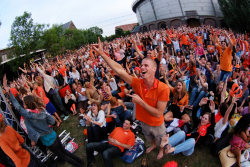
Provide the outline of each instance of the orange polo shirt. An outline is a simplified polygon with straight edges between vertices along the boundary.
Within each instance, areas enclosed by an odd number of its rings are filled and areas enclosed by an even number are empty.
[[[117,127],[111,132],[110,137],[112,138],[123,144],[130,145],[130,146],[134,146],[135,142],[135,136],[133,132],[129,129],[130,130],[124,130],[124,129],[120,127]],[[121,150],[122,153],[124,150],[124,148],[120,146],[113,144],[112,145],[119,147]],[[110,141],[109,143],[111,144]]]
[[[145,85],[143,79],[140,79],[133,77],[131,85],[135,93],[139,95],[142,99],[145,102],[149,105],[155,108],[157,107],[157,103],[158,101],[162,101],[166,102],[169,101],[170,90],[168,86],[162,82],[158,81],[160,80],[155,79],[153,87],[151,89],[147,90]],[[163,115],[160,117],[159,118],[152,115],[141,106],[138,104],[136,104],[136,119],[145,123],[151,126],[159,126],[163,124],[164,120]]]
[[[25,142],[24,141],[23,137],[12,128],[13,127],[7,126],[4,133],[0,137],[0,146],[1,148],[5,153],[7,155],[11,158],[14,163],[16,167],[26,167],[29,165],[30,161],[30,156],[29,152],[25,149],[22,148],[21,144]]]
[[[231,72],[232,70],[232,49],[230,47],[226,47],[223,53],[222,52],[221,46],[219,45],[217,45],[217,48],[220,55],[220,69],[226,71]]]

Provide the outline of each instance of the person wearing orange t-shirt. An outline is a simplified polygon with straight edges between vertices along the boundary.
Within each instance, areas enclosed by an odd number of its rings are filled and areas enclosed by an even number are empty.
[[[136,119],[140,121],[142,126],[142,130],[146,139],[151,142],[151,146],[147,150],[146,152],[149,153],[159,145],[160,147],[161,139],[165,134],[165,128],[163,114],[166,108],[167,103],[169,100],[170,90],[168,86],[162,82],[161,82],[155,78],[155,73],[157,69],[156,62],[150,58],[143,58],[141,65],[142,79],[135,78],[128,74],[122,67],[122,66],[111,59],[103,52],[103,46],[99,38],[99,43],[98,48],[94,47],[94,48],[102,57],[110,67],[117,75],[133,88],[135,94],[132,95],[126,94],[131,97],[134,104],[136,104]],[[161,147],[158,155],[156,159],[162,159],[164,151]]]
[[[12,160],[16,167],[29,167],[40,166],[39,162],[35,157],[30,155],[30,154],[27,150],[22,147],[22,145],[24,142],[24,140],[22,136],[14,130],[11,126],[7,126],[5,123],[4,117],[1,113],[0,116],[0,146],[4,153]]]
[[[228,42],[229,40],[228,47],[226,41],[222,41],[222,42],[221,46],[217,44],[216,43],[216,47],[219,53],[220,57],[220,65],[221,73],[220,71],[219,81],[221,81],[225,82],[226,78],[230,78],[232,74],[232,58],[233,44],[231,39],[226,31],[224,31],[226,38]]]
[[[210,55],[213,55],[215,51],[215,47],[212,43],[212,42],[211,40],[208,46],[207,45],[207,50]]]
[[[189,43],[188,42],[188,37],[187,33],[184,33],[181,37],[182,48],[183,50],[187,47]]]
[[[95,160],[94,155],[94,151],[102,152],[102,156],[104,161],[105,167],[110,167],[114,166],[112,161],[115,157],[120,155],[124,150],[125,149],[129,149],[134,146],[135,142],[135,136],[133,132],[130,129],[133,123],[133,121],[127,118],[124,122],[122,127],[116,127],[111,133],[108,139],[110,141],[106,142],[96,142],[88,143],[86,147],[87,161],[87,166],[89,167],[93,165],[93,161]]]

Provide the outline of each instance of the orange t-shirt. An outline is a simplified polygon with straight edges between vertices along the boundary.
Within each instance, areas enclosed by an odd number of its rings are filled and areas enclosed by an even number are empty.
[[[4,133],[0,136],[0,146],[7,156],[11,158],[14,163],[16,167],[26,167],[29,165],[30,161],[30,156],[29,152],[25,149],[22,148],[21,144],[25,143],[24,142],[24,140],[20,134],[15,131],[12,127],[8,126],[7,126]]]
[[[207,47],[207,51],[211,54],[213,54],[215,51],[215,46],[213,45],[208,45]]]
[[[203,47],[203,36],[196,36],[197,42],[197,44],[201,44]]]
[[[188,39],[187,35],[182,35],[181,38],[181,43],[184,45],[188,45]]]
[[[130,130],[124,130],[124,129],[120,127],[117,127],[111,132],[110,137],[112,138],[123,144],[130,145],[130,146],[134,146],[135,142],[135,136],[133,132],[129,129]],[[119,147],[121,150],[122,153],[124,150],[124,148],[123,147],[118,145],[112,144],[113,145]],[[112,143],[110,142],[109,142],[110,144]]]
[[[59,69],[59,72],[64,78],[66,74],[65,75],[66,71],[65,65],[64,67]]]
[[[217,45],[217,48],[220,55],[220,69],[226,71],[231,72],[232,70],[232,49],[230,47],[226,47],[223,53],[222,52],[221,46]]]
[[[44,89],[40,86],[39,85],[35,91],[38,96],[41,97],[40,94],[40,92],[42,92],[43,98],[43,102],[47,105],[49,102],[49,100],[45,93]]]
[[[133,77],[131,85],[135,93],[141,97],[143,101],[147,103],[149,105],[156,108],[157,106],[157,102],[159,101],[163,101],[165,102],[169,101],[170,90],[168,86],[162,82],[158,81],[160,80],[155,79],[154,84],[154,85],[151,89],[147,90],[145,85],[143,79],[140,79]],[[163,124],[164,120],[163,115],[160,117],[159,118],[152,115],[141,106],[138,104],[136,104],[136,119],[145,123],[151,126],[159,126]]]

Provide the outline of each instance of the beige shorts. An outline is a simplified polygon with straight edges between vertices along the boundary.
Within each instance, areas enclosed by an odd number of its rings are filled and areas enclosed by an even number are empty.
[[[141,123],[142,131],[147,141],[151,143],[154,140],[157,146],[159,146],[161,141],[161,137],[165,135],[166,133],[166,128],[164,123],[160,126],[151,126],[146,124],[142,122]]]

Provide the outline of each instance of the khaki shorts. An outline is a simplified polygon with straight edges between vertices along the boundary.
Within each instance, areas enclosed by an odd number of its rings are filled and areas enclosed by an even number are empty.
[[[158,126],[151,126],[146,124],[142,122],[141,123],[142,131],[147,141],[151,143],[154,140],[157,146],[159,146],[161,142],[161,137],[165,135],[166,133],[166,128],[164,122],[162,125]]]

